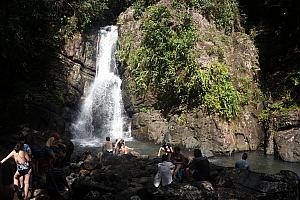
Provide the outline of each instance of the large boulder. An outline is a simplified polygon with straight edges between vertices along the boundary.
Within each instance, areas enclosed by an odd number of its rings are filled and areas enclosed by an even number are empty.
[[[294,128],[282,131],[278,131],[276,134],[275,138],[275,147],[277,155],[278,156],[283,160],[285,161],[294,162],[299,162],[300,160],[300,127],[298,128]]]
[[[289,110],[287,111],[281,111],[283,112],[273,114],[272,119],[272,128],[274,140],[274,145],[275,155],[282,159],[282,160],[292,162],[299,162],[300,160],[300,110]]]
[[[188,11],[191,17],[198,34],[202,39],[198,41],[194,48],[197,55],[195,59],[197,63],[203,69],[207,68],[218,60],[218,56],[209,50],[221,48],[222,60],[228,67],[228,72],[232,78],[232,81],[238,91],[247,91],[243,98],[245,98],[245,105],[241,107],[239,116],[229,121],[208,111],[203,105],[192,109],[176,108],[176,106],[169,108],[162,106],[155,89],[150,89],[146,92],[136,92],[134,85],[136,85],[135,78],[127,67],[126,59],[121,67],[123,83],[122,85],[125,109],[132,119],[132,135],[136,138],[140,140],[152,141],[158,143],[166,140],[174,145],[180,145],[190,148],[201,148],[207,156],[219,154],[230,153],[236,151],[256,150],[261,144],[261,140],[263,137],[263,131],[261,126],[258,121],[257,116],[260,111],[260,103],[258,82],[256,78],[257,54],[256,48],[250,38],[245,34],[235,32],[228,36],[221,31],[216,29],[215,25],[203,17],[198,11],[192,9]],[[119,17],[118,23],[119,27],[119,46],[129,54],[139,47],[143,38],[141,27],[143,16],[139,18],[135,18],[135,11],[132,7],[123,12]],[[158,5],[164,5],[170,9],[173,14],[178,12],[171,8],[169,1],[158,1]],[[128,38],[131,38],[131,42],[128,46]]]
[[[228,168],[211,165],[211,181],[215,189],[219,196],[223,199],[287,199],[296,199],[298,194],[297,195],[298,187],[298,177],[296,173],[289,171],[282,171],[276,174],[266,174],[253,172],[246,170],[237,170],[233,168]]]

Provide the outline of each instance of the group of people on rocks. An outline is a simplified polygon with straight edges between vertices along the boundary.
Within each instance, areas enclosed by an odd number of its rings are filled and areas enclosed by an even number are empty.
[[[118,139],[117,138],[115,143],[114,146],[110,138],[111,137],[106,137],[106,140],[102,146],[102,149],[103,157],[106,157],[116,155],[122,155],[127,154],[131,151],[129,150],[133,150],[133,148],[131,148],[125,145],[125,140],[121,138]]]
[[[182,182],[184,179],[193,180],[195,183],[201,181],[207,181],[209,177],[210,170],[209,163],[207,157],[203,156],[200,149],[194,149],[194,158],[190,159],[183,155],[181,151],[180,147],[176,146],[173,148],[169,145],[164,142],[162,146],[161,146],[157,155],[159,157],[163,151],[165,153],[161,157],[162,162],[158,164],[158,170],[154,178],[154,186],[159,188],[159,185],[165,186],[170,184],[175,181],[176,182]]]
[[[62,143],[59,133],[53,133],[46,142],[44,147],[40,147],[35,141],[31,141],[32,148],[25,142],[25,137],[21,137],[17,143],[14,148],[5,158],[0,161],[0,165],[11,158],[13,158],[16,164],[17,169],[14,175],[13,179],[14,189],[17,194],[19,198],[29,199],[29,188],[32,183],[32,174],[38,175],[41,166],[44,170],[46,169],[45,173],[49,173],[56,167],[62,165],[62,161],[65,155],[66,149],[66,145]],[[24,191],[24,196],[22,195]],[[47,181],[49,182],[49,178]]]
[[[210,165],[207,157],[203,156],[200,149],[194,149],[194,158],[188,158],[180,152],[180,147],[176,146],[173,148],[164,141],[157,154],[158,158],[162,153],[161,161],[157,166],[158,170],[154,178],[154,186],[157,187],[161,186],[166,186],[174,182],[181,182],[185,179],[192,180],[196,187],[198,183],[202,181],[208,181],[210,173]],[[243,153],[241,160],[236,161],[235,168],[239,170],[249,170],[250,166],[247,160],[247,153]]]

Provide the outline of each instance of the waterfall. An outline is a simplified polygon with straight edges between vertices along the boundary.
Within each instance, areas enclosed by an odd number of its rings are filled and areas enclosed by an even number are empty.
[[[118,74],[115,58],[115,53],[118,36],[118,31],[116,26],[108,26],[101,29],[98,34],[96,67],[96,75],[94,80],[87,91],[86,96],[82,105],[80,113],[77,120],[72,126],[73,136],[75,140],[87,141],[85,144],[91,145],[95,144],[90,141],[101,140],[107,136],[109,136],[113,139],[123,137],[123,116],[122,118],[123,108],[121,90],[121,84],[122,82]]]

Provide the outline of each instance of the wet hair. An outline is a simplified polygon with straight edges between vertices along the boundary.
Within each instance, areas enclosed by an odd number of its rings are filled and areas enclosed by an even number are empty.
[[[106,141],[110,141],[110,137],[106,137]]]
[[[24,144],[20,143],[17,143],[14,148],[15,151],[18,152],[19,152],[19,151],[24,149]]]
[[[194,157],[202,157],[202,153],[200,149],[194,149]]]
[[[243,153],[242,158],[244,160],[246,160],[248,157],[247,153]]]
[[[167,161],[168,160],[168,156],[169,155],[163,154],[161,158],[162,158],[162,161]]]

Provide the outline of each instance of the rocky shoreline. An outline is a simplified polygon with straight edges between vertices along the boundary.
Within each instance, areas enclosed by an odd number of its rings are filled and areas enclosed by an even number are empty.
[[[63,169],[71,190],[61,193],[61,199],[88,200],[118,200],[131,199],[129,200],[166,199],[180,199],[185,200],[208,199],[287,199],[299,199],[299,178],[295,172],[283,170],[276,174],[268,174],[249,171],[241,171],[237,170],[232,167],[223,167],[210,164],[210,176],[209,181],[196,183],[190,180],[184,180],[183,183],[173,183],[167,187],[155,188],[153,184],[153,178],[157,170],[157,164],[161,159],[154,158],[134,152],[130,155],[119,156],[102,159],[101,154],[93,150],[88,153],[82,150],[76,150],[72,156],[71,162],[66,164]],[[18,199],[13,196],[12,177],[15,171],[15,166],[13,161],[4,163],[0,168],[0,199]],[[46,171],[40,176],[33,178],[33,189],[31,193],[31,199],[40,200],[48,200],[52,198],[47,194],[46,183]],[[46,139],[47,134],[39,137],[33,133],[32,137],[39,138],[40,144]],[[9,148],[2,148],[2,155],[4,150],[8,151]],[[71,141],[65,139],[70,145]]]
[[[61,194],[63,199],[86,200],[113,200],[122,200],[126,199],[130,200],[165,199],[191,200],[202,199],[283,199],[299,199],[298,182],[298,177],[294,172],[288,171],[282,171],[276,174],[267,174],[248,171],[240,171],[233,168],[222,167],[211,164],[210,180],[205,182],[200,182],[196,183],[187,180],[182,183],[174,183],[167,187],[154,188],[153,183],[153,177],[156,172],[156,164],[160,161],[157,159],[151,159],[146,156],[137,157],[131,156],[111,157],[105,160],[100,159],[96,156],[91,156],[76,163],[72,163],[64,169],[68,175],[67,180],[72,189]],[[36,189],[32,198],[38,200],[52,199],[47,194],[45,189]]]

